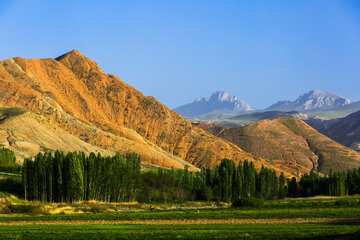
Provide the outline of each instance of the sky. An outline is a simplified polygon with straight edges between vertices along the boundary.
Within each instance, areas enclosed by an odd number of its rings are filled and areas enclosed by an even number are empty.
[[[330,0],[256,1],[199,0],[127,1],[96,1],[0,0],[0,60],[20,56],[24,58],[53,58],[75,49],[97,62],[105,72],[117,75],[125,82],[147,95],[153,96],[169,107],[173,108],[191,102],[200,96],[208,96],[216,90],[225,90],[243,100],[250,105],[259,109],[265,108],[280,100],[295,100],[301,93],[314,89],[336,93],[355,101],[360,101],[360,0]]]

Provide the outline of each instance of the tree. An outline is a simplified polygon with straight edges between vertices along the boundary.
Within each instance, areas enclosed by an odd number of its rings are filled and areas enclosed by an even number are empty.
[[[234,197],[233,201],[235,201],[239,200],[244,197],[243,192],[244,192],[243,187],[244,189],[244,173],[243,169],[242,164],[243,163],[239,162],[236,172],[234,184]]]
[[[286,181],[284,175],[282,171],[279,177],[279,191],[278,196],[280,199],[285,198],[287,194],[286,190],[285,181]]]
[[[289,187],[288,192],[290,197],[297,197],[299,193],[299,188],[295,177],[292,177],[292,178],[288,185],[289,185]]]
[[[221,198],[223,200],[229,203],[232,199],[233,195],[233,184],[235,176],[235,166],[233,161],[227,159],[223,159],[219,167],[220,184]]]

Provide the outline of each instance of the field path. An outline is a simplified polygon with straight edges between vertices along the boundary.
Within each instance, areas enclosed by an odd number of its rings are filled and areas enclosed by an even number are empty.
[[[122,220],[118,221],[116,220],[112,221],[106,220],[97,220],[63,221],[18,221],[0,222],[0,226],[12,226],[35,225],[194,225],[217,224],[284,224],[307,223],[360,223],[360,218],[288,218],[286,219],[207,219],[185,220]]]

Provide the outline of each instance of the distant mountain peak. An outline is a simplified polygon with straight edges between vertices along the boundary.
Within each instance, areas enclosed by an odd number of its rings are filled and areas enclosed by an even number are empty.
[[[191,103],[181,106],[173,110],[184,116],[193,117],[197,117],[206,115],[214,113],[218,114],[231,113],[238,113],[250,111],[254,109],[243,101],[239,99],[235,96],[231,96],[227,91],[218,90],[212,93],[210,97],[200,97],[196,99]]]
[[[296,101],[297,101],[304,98],[329,98],[333,97],[334,98],[338,98],[347,99],[337,94],[331,93],[326,92],[318,90],[312,90],[301,94]],[[347,101],[350,103],[350,100]]]
[[[319,109],[324,108],[330,108],[343,106],[351,103],[351,101],[339,95],[318,90],[313,90],[303,93],[294,101],[284,100],[286,101],[280,101],[272,105],[265,110],[272,110],[293,111],[306,111]]]
[[[227,92],[222,90],[218,90],[212,94],[209,100],[213,102],[235,102],[239,100],[236,96],[232,96]]]

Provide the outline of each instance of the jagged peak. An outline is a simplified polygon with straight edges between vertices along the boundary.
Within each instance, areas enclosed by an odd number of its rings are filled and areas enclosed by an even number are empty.
[[[307,92],[306,92],[300,95],[298,98],[299,99],[303,97],[314,97],[312,98],[321,97],[334,97],[339,98],[346,99],[346,98],[340,95],[333,93],[323,91],[319,90],[312,90]]]
[[[272,105],[265,110],[273,110],[273,109],[289,111],[290,110],[302,111],[307,110],[317,109],[325,107],[329,108],[330,107],[337,107],[346,105],[351,103],[350,100],[340,95],[319,90],[313,90],[302,93],[295,101],[284,100],[286,101],[280,101]]]
[[[242,103],[246,103],[242,101],[235,96],[231,96],[227,91],[219,90],[218,90],[213,93],[212,93],[210,97],[200,97],[194,100],[194,102],[229,102],[233,103],[237,102]]]

